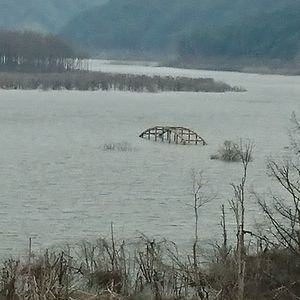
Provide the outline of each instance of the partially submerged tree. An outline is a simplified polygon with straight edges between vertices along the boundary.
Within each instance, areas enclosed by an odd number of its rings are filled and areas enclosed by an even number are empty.
[[[210,158],[212,159],[216,159],[228,162],[242,162],[246,154],[245,151],[248,149],[242,149],[247,145],[243,145],[242,140],[239,144],[233,141],[229,140],[225,140],[223,144],[218,150],[217,154],[213,154]],[[249,157],[247,157],[249,163],[252,159],[252,157],[251,152]]]

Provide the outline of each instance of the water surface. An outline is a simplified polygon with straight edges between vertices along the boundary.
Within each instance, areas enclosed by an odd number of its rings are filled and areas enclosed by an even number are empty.
[[[210,160],[210,155],[215,153],[224,140],[248,138],[255,143],[254,160],[250,165],[248,187],[263,192],[274,185],[266,175],[265,164],[267,156],[284,154],[288,139],[287,131],[290,126],[290,115],[294,111],[299,113],[300,77],[262,75],[136,66],[114,65],[101,61],[92,63],[92,69],[114,72],[153,74],[199,77],[211,77],[235,85],[241,85],[248,90],[244,93],[215,93],[168,92],[152,94],[110,91],[83,92],[77,91],[0,91],[0,146],[0,255],[19,253],[25,249],[29,237],[33,237],[35,248],[109,235],[110,222],[114,222],[116,235],[121,238],[133,238],[141,232],[157,238],[166,237],[184,246],[191,242],[193,231],[192,188],[191,169],[202,170],[209,183],[208,188],[218,196],[200,211],[200,237],[204,240],[214,239],[220,235],[219,220],[221,204],[232,198],[230,183],[239,181],[241,173],[241,165]],[[194,130],[208,142],[208,146],[184,146],[155,143],[137,137],[145,129],[156,125],[186,126]],[[249,197],[247,207],[247,223],[251,227],[262,218],[254,200]],[[123,141],[130,143],[134,151],[122,152],[103,152],[103,144]],[[228,216],[229,226],[233,226],[233,219]]]

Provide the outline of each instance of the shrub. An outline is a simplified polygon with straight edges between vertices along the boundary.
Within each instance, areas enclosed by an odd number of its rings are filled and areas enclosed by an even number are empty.
[[[123,152],[130,151],[134,151],[135,149],[130,143],[126,142],[122,141],[124,142],[120,142],[114,143],[116,142],[111,143],[107,143],[103,145],[103,150],[106,151],[114,151]]]
[[[210,157],[210,159],[214,160],[218,160],[219,159],[219,155],[217,154],[212,154]]]
[[[241,161],[242,157],[243,157],[244,153],[240,146],[236,143],[232,141],[228,140],[227,140],[223,143],[222,147],[220,147],[217,154],[212,154],[210,157],[210,159],[216,159],[228,162],[237,162]],[[251,156],[250,158],[250,162],[252,160]]]

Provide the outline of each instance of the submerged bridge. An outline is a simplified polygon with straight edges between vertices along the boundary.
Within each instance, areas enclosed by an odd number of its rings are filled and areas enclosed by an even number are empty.
[[[156,126],[146,130],[139,135],[139,137],[150,140],[179,144],[186,145],[208,145],[198,134],[193,131],[189,129],[184,127],[162,126]]]

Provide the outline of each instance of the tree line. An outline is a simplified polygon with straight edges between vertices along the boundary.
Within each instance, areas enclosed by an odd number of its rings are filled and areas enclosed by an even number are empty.
[[[82,67],[82,57],[64,40],[57,36],[50,34],[46,34],[30,31],[14,31],[0,30],[0,70],[3,71],[52,72],[59,72],[69,70],[77,69]]]
[[[198,92],[242,92],[246,90],[241,87],[231,86],[223,82],[216,81],[211,78],[194,78],[162,76],[154,76],[127,74],[118,74],[99,72],[78,71],[76,72],[71,71],[67,72],[60,72],[45,73],[35,72],[25,74],[20,72],[9,73],[5,72],[0,72],[0,89],[30,89],[59,90],[63,89],[70,90],[113,90],[139,92],[185,91]]]

